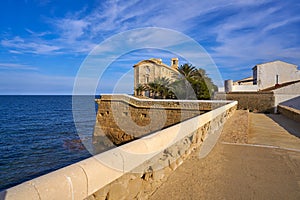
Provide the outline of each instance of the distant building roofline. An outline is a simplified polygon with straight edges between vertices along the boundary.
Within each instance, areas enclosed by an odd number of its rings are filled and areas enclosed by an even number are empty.
[[[143,64],[148,63],[156,64],[160,66],[164,67],[177,73],[179,73],[179,71],[175,69],[170,66],[167,65],[160,60],[162,59],[155,58],[151,58],[149,59],[143,60],[134,65],[133,68],[138,67]]]
[[[294,84],[300,82],[300,80],[295,80],[297,81],[292,81],[279,84],[277,84],[273,86],[266,88],[262,90],[259,91],[265,92],[266,91],[270,91],[280,88]]]
[[[233,84],[236,85],[236,84],[240,85],[242,83],[247,83],[252,82],[253,84],[253,79],[254,81],[253,76],[249,76],[251,77],[247,77],[239,80],[233,81]]]
[[[262,65],[274,63],[279,62],[284,63],[295,66],[295,67],[299,67],[298,66],[292,63],[290,63],[283,61],[279,60],[275,60],[273,61],[262,63],[256,64],[252,69],[253,71],[256,67],[257,69],[257,66],[261,66]]]

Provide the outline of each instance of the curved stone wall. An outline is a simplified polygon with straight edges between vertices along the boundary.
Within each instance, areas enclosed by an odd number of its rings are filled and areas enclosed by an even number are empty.
[[[102,95],[101,98],[96,100],[98,105],[97,118],[94,133],[94,140],[97,144],[97,136],[100,136],[100,141],[103,141],[105,136],[115,145],[120,145],[154,132],[176,124],[209,111],[225,104],[227,102],[219,101],[204,101],[198,100],[194,101],[182,100],[166,100],[140,99],[127,95]]]
[[[190,153],[211,135],[216,133],[229,116],[233,113],[237,105],[237,101],[223,101],[223,106],[217,108],[206,113],[187,120],[154,133],[92,157],[61,169],[21,184],[1,192],[0,199],[40,199],[44,200],[53,199],[132,199],[134,198],[141,199],[147,198],[166,178],[169,174],[179,166]]]

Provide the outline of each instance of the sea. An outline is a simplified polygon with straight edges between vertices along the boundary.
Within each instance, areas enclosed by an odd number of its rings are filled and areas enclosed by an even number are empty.
[[[87,150],[86,145],[92,145],[92,136],[96,115],[97,104],[91,106],[96,109],[88,116],[83,108],[81,117],[77,118],[75,124],[72,109],[72,96],[58,96],[18,95],[4,95],[0,97],[0,191],[66,166],[92,156],[91,151]],[[76,124],[85,125],[78,131]],[[91,96],[81,96],[82,99],[88,98],[91,99]]]

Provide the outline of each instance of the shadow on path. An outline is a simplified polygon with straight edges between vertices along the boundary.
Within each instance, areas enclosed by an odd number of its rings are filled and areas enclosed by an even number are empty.
[[[291,134],[299,138],[300,138],[300,124],[295,121],[288,118],[282,115],[278,114],[268,114],[266,115],[279,125]]]

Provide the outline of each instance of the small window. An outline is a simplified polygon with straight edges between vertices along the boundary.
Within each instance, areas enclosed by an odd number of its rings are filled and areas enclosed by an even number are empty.
[[[150,70],[149,66],[146,66],[145,70],[146,72],[146,74],[150,74]]]

